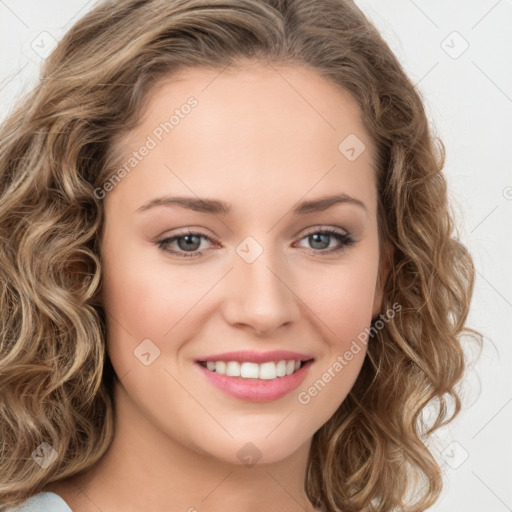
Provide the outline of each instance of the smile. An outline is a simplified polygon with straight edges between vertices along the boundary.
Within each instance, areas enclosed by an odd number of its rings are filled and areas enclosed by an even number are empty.
[[[210,371],[219,374],[226,375],[232,377],[240,377],[246,379],[252,379],[271,380],[291,375],[300,369],[302,362],[298,360],[282,360],[275,362],[266,362],[261,364],[250,362],[228,361],[217,361],[199,362]]]
[[[207,357],[196,361],[196,366],[211,384],[225,393],[239,399],[254,402],[263,402],[276,400],[285,396],[298,387],[304,380],[314,359],[310,356],[287,351],[275,351],[266,353],[248,352],[234,352]]]

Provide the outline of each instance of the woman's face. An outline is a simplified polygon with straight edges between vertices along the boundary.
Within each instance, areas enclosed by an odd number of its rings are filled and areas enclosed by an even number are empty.
[[[257,64],[235,70],[187,69],[153,92],[139,127],[121,140],[126,166],[119,182],[105,183],[105,227],[102,240],[103,282],[101,297],[108,320],[108,353],[121,384],[116,397],[126,405],[118,408],[119,421],[140,423],[184,447],[232,463],[279,461],[308,445],[313,434],[334,414],[355,382],[367,351],[361,337],[374,315],[380,313],[381,293],[377,283],[379,264],[373,148],[352,98],[311,70],[300,67],[274,67]]]

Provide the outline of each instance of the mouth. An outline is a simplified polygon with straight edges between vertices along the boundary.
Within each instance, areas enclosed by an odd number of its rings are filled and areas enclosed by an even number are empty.
[[[305,365],[314,359],[304,360],[287,360],[271,361],[262,363],[235,361],[198,361],[199,365],[211,372],[232,377],[238,377],[246,379],[273,380],[289,376],[297,372]]]
[[[234,352],[207,357],[196,360],[196,366],[211,384],[225,393],[239,399],[252,402],[263,402],[276,400],[285,396],[295,389],[301,384],[314,361],[314,357],[287,351],[276,351],[267,353],[245,352]]]

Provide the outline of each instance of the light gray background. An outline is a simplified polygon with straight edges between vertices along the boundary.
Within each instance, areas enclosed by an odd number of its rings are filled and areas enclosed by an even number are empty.
[[[509,334],[512,330],[512,234],[510,227],[512,208],[512,66],[511,0],[452,1],[434,0],[356,0],[359,6],[377,26],[422,93],[435,133],[441,137],[447,147],[446,172],[462,239],[472,252],[477,267],[477,281],[469,324],[485,334],[484,350],[476,363],[472,364],[463,390],[466,400],[466,408],[453,424],[438,431],[431,446],[445,473],[445,487],[440,500],[431,510],[437,512],[504,512],[512,509],[512,376],[512,344]],[[42,61],[52,46],[75,21],[94,6],[95,2],[83,0],[0,0],[0,119],[5,117],[19,96],[34,84]],[[468,361],[475,359],[475,351],[467,350]]]

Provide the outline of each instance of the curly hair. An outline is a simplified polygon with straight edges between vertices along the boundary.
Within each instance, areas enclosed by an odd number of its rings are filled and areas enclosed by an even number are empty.
[[[313,435],[304,487],[311,502],[331,512],[409,510],[422,511],[434,504],[442,488],[442,472],[426,443],[426,437],[459,414],[462,400],[456,386],[464,375],[463,334],[479,335],[465,325],[473,289],[474,267],[470,254],[457,237],[443,173],[445,148],[430,128],[421,96],[380,34],[350,0],[119,0],[103,2],[78,21],[66,34],[42,67],[40,81],[2,124],[0,136],[0,504],[15,506],[48,485],[85,470],[99,460],[112,442],[114,427],[113,381],[116,377],[106,351],[106,316],[96,297],[101,287],[100,240],[104,219],[103,202],[95,191],[118,169],[117,141],[137,124],[151,89],[183,68],[201,67],[219,70],[248,59],[274,64],[307,66],[348,92],[357,101],[366,129],[376,147],[379,241],[390,245],[390,272],[384,284],[384,310],[399,302],[402,310],[373,335],[358,380],[335,414]],[[31,453],[45,441],[59,454],[44,472],[32,459]],[[435,412],[427,422],[424,411],[433,406]]]

